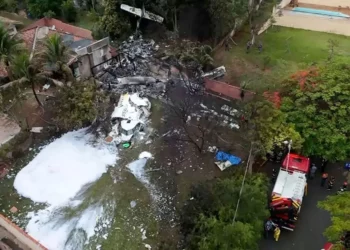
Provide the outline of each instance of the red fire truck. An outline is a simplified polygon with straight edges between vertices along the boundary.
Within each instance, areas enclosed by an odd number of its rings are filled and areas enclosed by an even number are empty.
[[[272,192],[271,201],[269,205],[271,214],[271,219],[285,229],[293,231],[295,227],[295,222],[296,222],[301,209],[303,198],[307,193],[307,176],[309,172],[310,164],[310,159],[306,157],[295,154],[288,153],[284,160],[280,169]]]
[[[347,250],[345,249],[350,249],[350,231],[346,231],[348,232],[345,232],[343,236],[342,236],[340,240],[341,244],[345,247],[342,249]],[[322,250],[330,250],[334,249],[334,245],[332,243],[328,242],[324,245],[324,246]]]

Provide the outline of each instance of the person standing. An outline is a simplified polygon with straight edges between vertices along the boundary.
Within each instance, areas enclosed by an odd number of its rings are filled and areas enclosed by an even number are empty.
[[[264,233],[266,240],[269,236],[269,232],[272,231],[273,227],[273,222],[271,220],[267,220],[265,224],[264,231],[265,231],[265,235]]]
[[[274,231],[274,237],[275,241],[278,241],[279,239],[281,230],[280,230],[279,226],[276,226],[275,230]]]
[[[325,172],[326,166],[328,162],[325,158],[322,158],[321,167],[321,172],[324,173]]]
[[[246,45],[246,53],[249,53],[249,51],[252,45],[252,42],[249,40]]]
[[[345,192],[347,189],[348,184],[347,181],[344,181],[343,184],[342,188],[343,188]]]
[[[310,179],[314,179],[316,171],[317,171],[317,168],[315,164],[312,164],[312,166],[310,172]]]
[[[273,168],[272,173],[271,182],[274,183],[276,182],[276,170],[274,169]]]
[[[336,179],[332,176],[329,181],[328,184],[328,190],[331,190],[333,188],[335,180]]]
[[[228,40],[225,40],[225,51],[229,51],[230,50]]]
[[[263,49],[263,46],[261,40],[258,45],[259,54],[260,53],[261,53]]]
[[[328,173],[325,173],[325,171],[322,175],[321,183],[321,187],[325,187],[324,186],[328,178]]]

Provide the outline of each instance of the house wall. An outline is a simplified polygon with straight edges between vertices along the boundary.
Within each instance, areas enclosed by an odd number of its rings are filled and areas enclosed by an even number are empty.
[[[111,58],[111,56],[109,44],[109,38],[107,37],[75,52],[79,55],[79,61],[81,62],[79,66],[81,77],[85,78],[91,76],[92,72],[91,68]],[[95,74],[100,71],[103,67],[103,65],[100,66],[93,69],[93,70]]]
[[[7,238],[11,240],[24,250],[48,250],[38,242],[32,238],[21,229],[10,221],[5,217],[1,215],[0,216],[0,230],[2,238]]]
[[[80,77],[83,78],[87,78],[91,76],[92,75],[91,71],[90,56],[87,54],[80,57],[79,58],[79,65]]]

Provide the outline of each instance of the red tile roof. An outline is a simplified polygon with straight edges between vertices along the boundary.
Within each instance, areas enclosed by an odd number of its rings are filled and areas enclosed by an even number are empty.
[[[30,30],[24,31],[19,34],[20,38],[22,39],[25,44],[27,48],[31,53],[33,45],[33,44],[36,31],[36,29],[32,29]]]
[[[53,18],[43,18],[31,24],[22,30],[22,32],[37,28],[38,27],[51,27],[55,26],[55,29],[60,33],[68,33],[73,35],[76,37],[78,37],[86,39],[93,39],[92,34],[93,33],[89,30],[74,26]]]
[[[205,82],[205,89],[218,94],[222,96],[225,96],[231,99],[240,100],[241,100],[241,89],[238,87],[222,82],[205,78],[204,80]],[[248,91],[246,89],[245,93],[244,100],[249,100],[253,98],[255,94],[254,92]]]

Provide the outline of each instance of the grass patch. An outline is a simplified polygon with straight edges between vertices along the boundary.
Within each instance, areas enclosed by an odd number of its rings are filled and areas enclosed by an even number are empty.
[[[23,228],[25,227],[29,219],[27,216],[28,212],[35,211],[44,207],[44,204],[35,203],[29,199],[22,196],[18,194],[13,185],[15,178],[18,172],[32,160],[37,152],[36,150],[31,150],[25,157],[19,158],[12,164],[10,171],[7,176],[0,180],[0,191],[1,189],[0,198],[0,209],[1,213],[15,222],[19,226]],[[19,209],[17,213],[13,214],[9,210],[14,206]]]
[[[250,33],[244,30],[234,38],[238,46],[233,46],[229,53],[220,49],[215,56],[216,61],[221,64],[226,66],[228,73],[225,80],[233,84],[238,85],[244,80],[249,79],[261,83],[272,83],[278,85],[283,78],[287,77],[296,71],[317,64],[326,63],[330,53],[329,44],[330,39],[337,41],[338,46],[334,48],[334,59],[340,59],[350,62],[350,37],[340,35],[289,28],[281,27],[272,27],[260,36],[256,37],[257,44],[261,41],[263,45],[263,50],[260,54],[256,46],[250,49],[249,53],[246,53],[246,44],[250,37]]]
[[[317,32],[298,29],[279,27],[275,27],[270,29],[261,37],[264,45],[264,54],[268,54],[275,61],[280,59],[296,63],[315,63],[327,60],[329,53],[329,40],[331,39],[339,42],[339,47],[335,48],[335,52],[336,56],[350,60],[349,56],[350,54],[350,38],[345,36],[332,34],[321,32]]]

